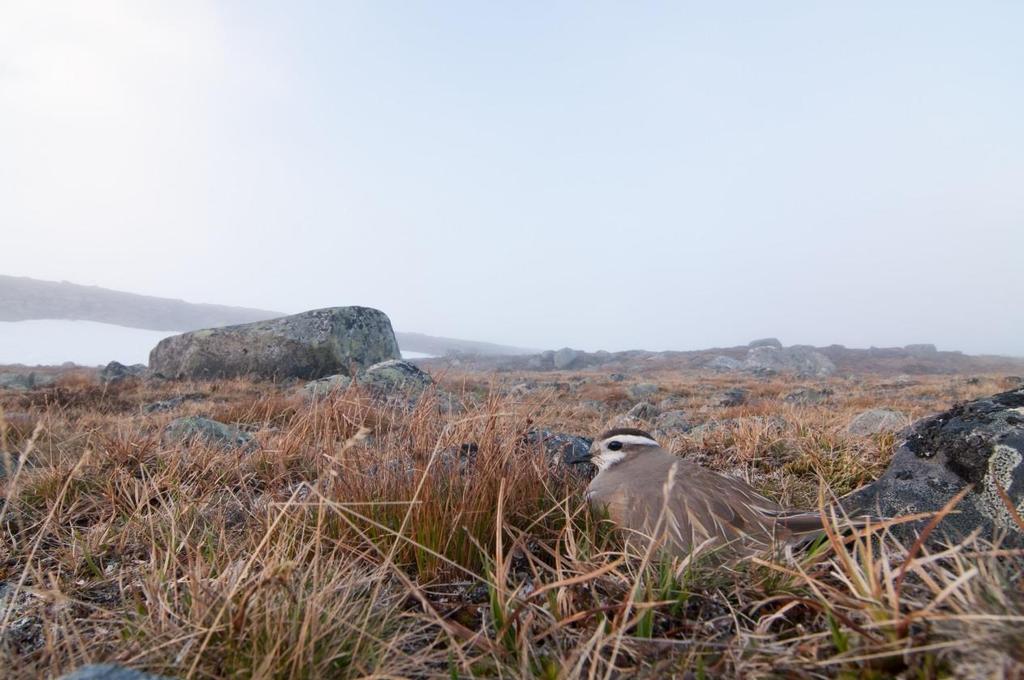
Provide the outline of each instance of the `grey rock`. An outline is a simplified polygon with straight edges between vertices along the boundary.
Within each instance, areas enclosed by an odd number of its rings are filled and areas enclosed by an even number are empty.
[[[352,378],[346,375],[336,374],[317,379],[317,380],[307,382],[302,389],[304,396],[309,399],[321,398],[331,394],[343,392],[348,389],[352,382]]]
[[[970,484],[972,489],[956,509],[941,521],[933,537],[959,540],[980,527],[983,538],[990,539],[1005,531],[1008,546],[1024,546],[1024,536],[1001,498],[1000,489],[1006,492],[1018,514],[1024,513],[1024,389],[1018,389],[954,406],[948,411],[919,421],[909,428],[889,467],[879,480],[843,499],[844,508],[851,512],[870,512],[890,516],[939,510],[955,495]],[[927,520],[912,525],[904,524],[892,528],[901,535],[912,538],[912,530],[921,528]]]
[[[728,356],[720,355],[710,360],[706,365],[707,368],[719,372],[730,372],[740,370],[743,366],[743,362]]]
[[[414,364],[398,359],[377,363],[360,372],[356,377],[357,383],[368,388],[377,395],[387,395],[400,394],[408,396],[416,396],[434,384],[433,378]]]
[[[622,428],[634,428],[644,430],[648,429],[649,425],[646,420],[626,414],[620,414],[612,417],[605,422],[604,429],[607,430]]]
[[[627,376],[621,373],[613,373],[609,375],[609,380],[613,382],[622,382],[626,380]]]
[[[592,443],[592,439],[571,434],[557,433],[542,429],[529,431],[525,436],[525,442],[532,444],[541,444],[549,455],[567,465],[585,462],[589,461],[589,450]]]
[[[558,350],[554,354],[552,359],[555,370],[563,370],[571,368],[577,365],[584,356],[583,352],[566,347]]]
[[[825,377],[833,374],[836,368],[832,361],[824,355],[810,347],[802,346],[796,346],[782,349],[769,346],[760,346],[749,349],[744,365],[745,370],[760,374],[769,375],[779,373],[792,374],[803,377]]]
[[[202,417],[190,416],[175,419],[168,424],[163,433],[164,442],[170,444],[178,443],[187,444],[197,441],[211,446],[215,446],[225,449],[233,449],[237,448],[248,449],[254,448],[255,443],[250,435],[237,427]]]
[[[550,370],[554,368],[554,352],[549,350],[536,355],[531,356],[527,361],[527,368],[530,370]]]
[[[49,387],[55,385],[60,375],[45,373],[32,372],[32,380],[33,388]]]
[[[770,347],[780,349],[784,348],[780,340],[771,336],[770,338],[763,338],[751,341],[748,345],[749,348],[766,347]]]
[[[657,405],[659,410],[662,411],[681,410],[687,405],[687,401],[682,397],[675,395],[671,395],[659,401]]]
[[[141,364],[126,366],[116,361],[110,361],[100,372],[99,377],[101,382],[105,384],[114,384],[128,379],[145,377],[148,371],[148,367]]]
[[[716,395],[715,400],[719,406],[726,407],[733,407],[742,405],[746,403],[749,397],[749,393],[746,389],[740,388],[731,388]]]
[[[902,413],[888,409],[872,409],[856,415],[848,425],[847,430],[850,434],[861,436],[867,436],[884,432],[896,432],[902,430],[907,424],[907,417]]]
[[[630,417],[648,421],[652,420],[658,416],[660,412],[658,408],[648,402],[639,402],[630,409],[626,415]]]
[[[63,676],[58,680],[171,680],[165,676],[160,676],[142,672],[129,668],[113,664],[91,664],[80,668]]]
[[[680,410],[672,410],[660,414],[654,421],[655,429],[659,432],[669,435],[688,432],[692,427],[684,411]]]
[[[266,321],[190,332],[163,339],[150,354],[150,366],[155,373],[166,378],[210,379],[227,377],[250,376],[272,379],[298,378],[307,380],[333,374],[347,375],[382,361],[401,358],[389,318],[379,310],[363,307],[336,307],[311,311]]]
[[[801,388],[789,393],[782,398],[785,403],[800,405],[811,405],[823,403],[833,395],[833,390],[826,388],[813,388],[808,387]]]
[[[909,344],[904,347],[904,350],[909,353],[916,356],[925,356],[937,354],[938,351],[936,345],[929,343],[920,343],[918,344]]]
[[[638,401],[642,400],[658,392],[658,386],[651,383],[639,383],[629,386],[627,389],[627,394],[631,400]]]
[[[33,374],[7,373],[0,373],[0,389],[21,390],[30,390],[33,386]]]
[[[52,386],[56,381],[59,376],[52,374],[32,371],[27,373],[10,372],[6,373],[0,373],[0,389],[8,389],[20,391]]]

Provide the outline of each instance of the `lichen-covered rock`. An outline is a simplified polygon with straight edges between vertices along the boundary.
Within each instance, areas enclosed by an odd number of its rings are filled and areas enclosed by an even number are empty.
[[[744,364],[745,369],[752,372],[762,374],[792,374],[803,377],[825,377],[833,374],[836,368],[832,361],[827,357],[813,348],[806,346],[796,346],[785,348],[780,348],[772,346],[757,346],[750,349]]]
[[[949,411],[918,421],[908,430],[889,467],[880,479],[844,499],[843,507],[852,512],[871,512],[889,516],[939,510],[955,495],[970,484],[972,489],[954,512],[944,518],[938,527],[938,534],[956,540],[981,527],[983,537],[992,538],[997,530],[1006,532],[1011,545],[1024,545],[1024,537],[1001,497],[1000,489],[1006,492],[1017,513],[1024,514],[1024,388],[954,406]],[[909,530],[905,524],[895,530],[907,535]],[[927,519],[913,525],[919,529]]]
[[[578,364],[584,355],[581,351],[566,347],[555,351],[552,358],[553,366],[556,370],[563,370],[571,368]]]
[[[304,396],[310,399],[319,398],[346,391],[352,383],[352,378],[346,375],[336,374],[317,379],[306,383],[302,389]]]
[[[206,418],[193,416],[178,418],[169,423],[165,429],[163,435],[164,442],[168,444],[188,444],[197,441],[207,445],[228,449],[240,448],[249,449],[253,447],[255,443],[250,435],[237,427]]]
[[[159,676],[112,664],[91,664],[80,668],[63,676],[58,680],[170,680],[164,676]]]
[[[863,412],[854,417],[848,425],[847,430],[851,435],[866,436],[886,432],[896,432],[903,429],[907,424],[907,416],[900,412],[888,409],[873,409]]]
[[[332,374],[348,375],[379,362],[401,357],[389,318],[379,310],[363,307],[336,307],[317,310],[266,321],[191,332],[163,339],[150,354],[150,368],[161,377],[203,379],[244,376],[254,376],[272,379],[297,378],[309,380]]]

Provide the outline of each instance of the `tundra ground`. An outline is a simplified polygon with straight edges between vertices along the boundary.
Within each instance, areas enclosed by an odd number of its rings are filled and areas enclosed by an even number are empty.
[[[938,549],[901,543],[882,531],[846,543],[839,532],[810,549],[722,566],[699,559],[668,563],[644,554],[622,554],[618,537],[585,506],[586,473],[567,468],[523,435],[535,428],[593,436],[634,405],[626,390],[641,379],[614,382],[602,373],[482,374],[452,372],[434,377],[463,404],[452,411],[428,392],[413,409],[383,404],[356,388],[310,403],[293,387],[239,380],[189,384],[133,381],[103,387],[89,374],[63,376],[55,388],[0,393],[3,469],[0,515],[0,661],[8,678],[55,677],[86,662],[114,662],[178,678],[516,677],[861,678],[1024,677],[1024,556],[975,539]],[[842,495],[881,474],[898,440],[893,432],[857,437],[845,429],[856,413],[876,406],[900,410],[911,420],[1013,386],[998,376],[864,376],[811,381],[667,372],[643,376],[659,390],[645,399],[683,412],[697,430],[674,429],[662,445],[713,468],[743,477],[786,506],[814,508],[822,497]],[[259,445],[253,450],[164,440],[165,424],[182,415],[202,415],[249,430]],[[832,391],[816,404],[784,399],[802,387]],[[722,407],[721,393],[734,387],[748,391],[744,403]],[[143,406],[190,394],[168,410],[146,411]]]

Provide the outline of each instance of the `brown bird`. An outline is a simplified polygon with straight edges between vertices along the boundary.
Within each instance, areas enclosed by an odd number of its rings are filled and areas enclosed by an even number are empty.
[[[658,541],[672,554],[685,555],[710,549],[725,549],[729,554],[744,555],[770,550],[773,546],[803,542],[822,533],[821,513],[788,511],[757,492],[744,481],[717,473],[665,451],[649,433],[634,428],[621,428],[607,431],[594,441],[588,455],[571,462],[592,462],[599,470],[588,488],[588,498],[592,506],[606,510],[611,520],[628,534]]]

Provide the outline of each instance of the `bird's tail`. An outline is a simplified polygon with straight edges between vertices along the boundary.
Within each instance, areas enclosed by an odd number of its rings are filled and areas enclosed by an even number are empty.
[[[775,518],[778,525],[796,537],[811,537],[819,535],[824,531],[824,522],[833,522],[833,516],[837,519],[836,526],[841,530],[856,529],[863,528],[869,525],[878,525],[885,522],[887,518],[866,515],[848,516],[839,511],[833,512],[831,507],[824,512],[788,511],[784,510],[770,514]]]

